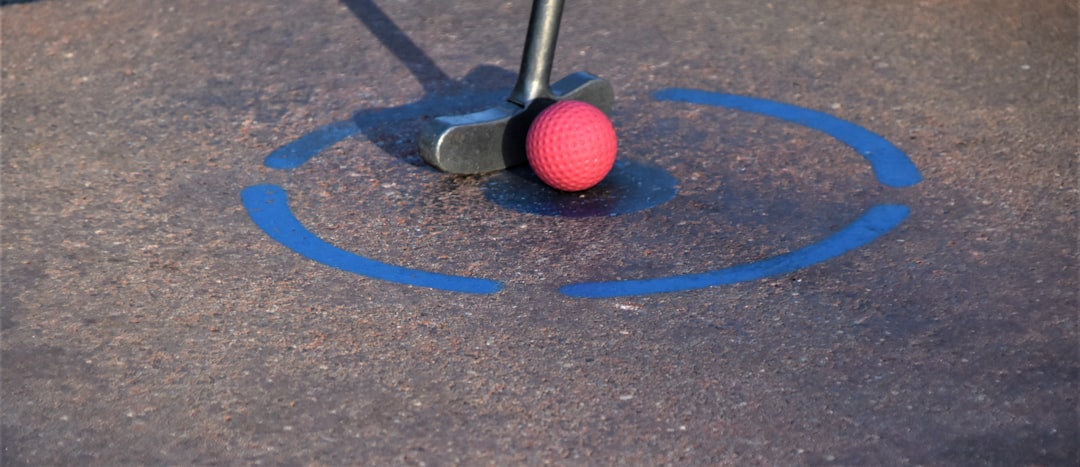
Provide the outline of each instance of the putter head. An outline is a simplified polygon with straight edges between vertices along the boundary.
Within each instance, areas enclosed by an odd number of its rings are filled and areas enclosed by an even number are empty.
[[[442,171],[458,174],[476,174],[506,169],[526,162],[525,143],[529,127],[537,115],[546,107],[561,100],[575,100],[587,102],[609,115],[614,99],[613,87],[607,81],[585,72],[577,72],[551,85],[552,97],[543,97],[535,99],[523,106],[508,100],[490,109],[466,115],[438,117],[430,121],[422,128],[420,138],[420,153],[426,162]]]

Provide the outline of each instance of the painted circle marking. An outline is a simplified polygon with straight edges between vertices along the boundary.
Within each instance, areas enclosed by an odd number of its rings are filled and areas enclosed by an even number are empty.
[[[253,221],[272,238],[303,256],[326,265],[364,276],[387,281],[451,291],[481,294],[495,293],[503,289],[500,281],[442,274],[392,265],[358,255],[339,248],[325,241],[307,229],[293,214],[288,204],[288,196],[285,190],[275,185],[256,185],[244,189],[241,194],[242,201]]]
[[[749,112],[771,117],[786,121],[825,133],[853,148],[869,162],[878,181],[888,186],[900,188],[913,186],[923,179],[912,161],[898,148],[886,139],[858,125],[822,112],[779,102],[751,97],[680,88],[670,88],[655,93],[656,100],[700,104]]]
[[[823,262],[869,244],[901,224],[911,211],[905,205],[883,204],[869,209],[859,218],[836,233],[811,245],[764,260],[702,273],[631,280],[580,283],[563,286],[560,291],[567,296],[583,298],[602,298],[684,291],[753,280],[773,275],[788,273]],[[360,275],[390,282],[448,291],[491,295],[503,289],[503,284],[496,280],[444,274],[389,264],[346,251],[323,240],[304,226],[290,210],[286,191],[275,185],[256,185],[244,189],[241,194],[242,203],[257,226],[273,239],[306,258]],[[758,98],[680,88],[670,88],[655,93],[656,100],[722,107],[764,115],[804,126],[824,133],[850,146],[868,161],[878,181],[890,187],[910,187],[923,180],[914,163],[888,140],[852,123],[815,110]],[[360,133],[360,124],[354,119],[323,126],[272,152],[264,162],[267,167],[284,170],[298,167],[332,144]],[[409,108],[410,113],[423,109],[417,106]]]

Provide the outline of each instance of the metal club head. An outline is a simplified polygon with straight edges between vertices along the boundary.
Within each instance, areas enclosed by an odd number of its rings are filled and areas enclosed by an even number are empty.
[[[438,169],[455,174],[474,174],[506,169],[526,162],[525,143],[529,127],[537,115],[546,107],[560,100],[577,100],[590,103],[609,115],[614,99],[613,87],[607,81],[585,72],[574,73],[552,85],[549,80],[564,0],[534,0],[521,68],[516,84],[507,100],[492,108],[471,114],[438,117],[426,123],[420,135],[420,152],[424,160]]]

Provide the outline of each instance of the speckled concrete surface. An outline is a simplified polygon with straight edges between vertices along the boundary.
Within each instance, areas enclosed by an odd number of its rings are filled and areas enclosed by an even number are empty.
[[[528,1],[259,1],[44,0],[2,7],[2,64],[2,452],[4,465],[257,464],[314,465],[592,464],[601,465],[1077,465],[1078,455],[1077,89],[1077,6],[1072,1],[759,1],[568,2],[553,75],[588,69],[614,83],[621,158],[658,166],[679,180],[678,197],[652,209],[614,217],[572,218],[530,215],[495,206],[482,193],[494,175],[453,177],[425,168],[414,147],[417,119],[399,111],[432,96],[464,96],[510,88],[518,64]],[[826,236],[881,201],[910,205],[911,217],[875,243],[819,265],[761,280],[693,291],[615,299],[571,299],[557,292],[564,283],[707,271],[776,256]],[[275,242],[255,226],[239,200],[242,189],[262,182],[283,186],[300,221],[329,242],[376,259],[425,270],[501,279],[507,287],[495,295],[458,294],[372,280],[307,260]],[[851,149],[815,131],[753,114],[653,100],[652,92],[674,86],[760,97],[828,112],[884,136],[910,155],[925,179],[910,189],[883,188]],[[297,170],[264,168],[266,154],[324,125],[375,112],[385,121],[329,148]],[[376,5],[397,25],[360,20]]]

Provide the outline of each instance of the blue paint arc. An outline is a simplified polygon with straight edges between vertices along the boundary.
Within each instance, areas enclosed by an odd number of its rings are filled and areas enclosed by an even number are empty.
[[[602,298],[684,291],[760,279],[769,276],[788,273],[829,260],[873,242],[903,222],[911,211],[907,206],[883,204],[870,208],[859,219],[828,238],[789,253],[756,262],[703,273],[635,280],[570,284],[559,289],[566,296],[585,298]],[[355,274],[396,283],[448,291],[491,295],[503,289],[503,283],[488,279],[449,275],[397,266],[361,256],[333,246],[305,228],[289,208],[287,193],[281,187],[266,184],[247,187],[241,194],[242,202],[256,225],[275,240],[306,258]],[[682,88],[669,88],[654,93],[657,100],[716,106],[768,116],[823,132],[850,146],[867,160],[879,182],[890,187],[909,187],[922,182],[922,176],[908,156],[886,139],[860,126],[818,111],[764,99]],[[284,170],[297,168],[337,142],[393,121],[414,119],[436,108],[462,106],[467,103],[456,97],[431,96],[424,101],[395,108],[359,112],[350,119],[325,125],[275,150],[264,159],[264,166]]]
[[[264,160],[264,165],[270,168],[282,170],[294,169],[301,166],[313,157],[334,144],[359,132],[360,128],[351,120],[346,120],[333,123],[320,127],[301,137],[271,152]]]
[[[281,187],[269,184],[246,187],[241,194],[242,202],[250,216],[257,226],[273,239],[304,257],[329,266],[371,278],[408,285],[424,287],[441,290],[477,294],[493,294],[504,288],[501,282],[487,279],[449,275],[414,269],[388,264],[351,253],[329,244],[307,229],[294,215],[288,205],[288,195]]]
[[[769,100],[744,96],[680,88],[668,88],[655,93],[655,99],[662,101],[673,101],[722,107],[759,114],[783,120],[823,132],[850,146],[869,162],[878,181],[887,186],[900,188],[909,187],[921,182],[922,177],[918,169],[906,154],[886,139],[860,126],[819,111]]]
[[[571,284],[559,289],[564,295],[580,298],[606,298],[685,291],[715,286],[755,280],[774,275],[789,273],[839,256],[873,242],[903,222],[911,211],[906,205],[877,205],[866,211],[861,217],[833,235],[816,243],[791,252],[761,261],[703,273],[649,279]]]

